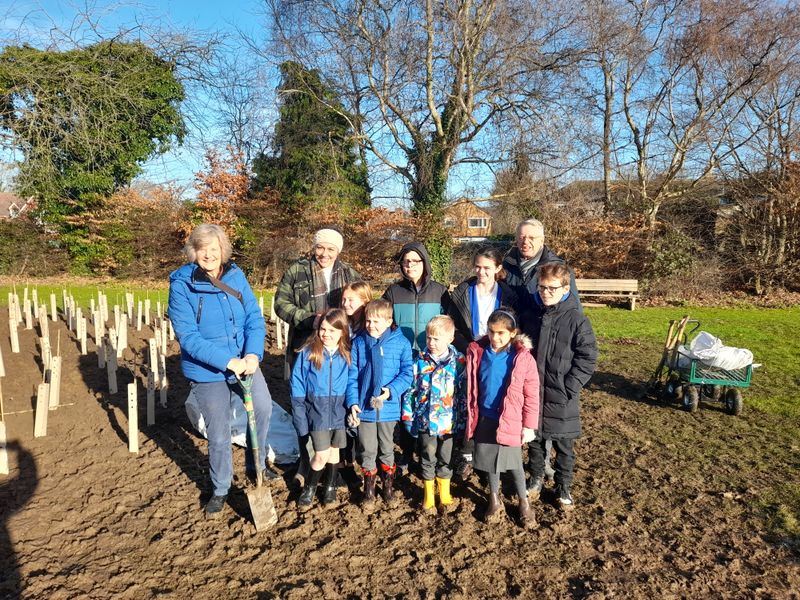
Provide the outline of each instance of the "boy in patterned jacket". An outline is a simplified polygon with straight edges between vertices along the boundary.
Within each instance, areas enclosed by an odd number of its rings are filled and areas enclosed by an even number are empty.
[[[452,475],[452,454],[454,433],[464,430],[466,387],[464,376],[465,358],[453,345],[455,326],[450,316],[440,315],[432,318],[426,326],[426,347],[419,355],[414,364],[414,378],[411,388],[403,397],[401,419],[407,431],[421,442],[421,466],[424,488],[423,511],[429,511],[435,508],[435,493],[434,484],[438,483],[441,507],[445,510],[453,502],[450,492],[450,482]]]

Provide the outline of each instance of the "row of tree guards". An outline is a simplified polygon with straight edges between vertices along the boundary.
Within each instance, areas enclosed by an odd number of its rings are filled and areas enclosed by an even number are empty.
[[[118,395],[118,361],[129,346],[128,337],[129,329],[152,328],[153,335],[147,339],[147,345],[137,357],[130,369],[133,380],[127,387],[128,441],[129,451],[137,454],[139,449],[138,385],[136,367],[141,366],[141,372],[146,375],[146,421],[148,426],[155,425],[155,398],[158,391],[160,407],[167,408],[169,384],[166,371],[166,360],[169,350],[169,341],[176,340],[172,324],[165,314],[160,300],[156,302],[155,315],[151,321],[152,304],[150,299],[137,299],[133,293],[126,293],[124,306],[115,303],[109,311],[108,296],[101,290],[97,290],[97,298],[91,297],[87,317],[70,292],[65,287],[62,291],[62,316],[69,333],[82,355],[88,355],[88,325],[91,325],[97,360],[97,369],[106,371],[108,396]],[[61,403],[60,390],[62,364],[60,331],[56,337],[55,347],[50,341],[49,322],[57,322],[59,317],[55,292],[49,295],[49,304],[39,297],[37,288],[30,289],[26,286],[23,291],[22,303],[16,290],[8,293],[8,316],[11,353],[20,353],[19,332],[20,325],[26,330],[38,330],[39,357],[42,370],[42,381],[38,384],[35,404],[34,437],[46,437],[49,412],[76,403]],[[31,411],[4,412],[2,380],[5,375],[2,351],[0,347],[0,474],[8,474],[6,415]],[[269,321],[274,324],[275,332],[274,340],[279,349],[285,348],[289,326],[275,315],[273,298]],[[262,295],[259,299],[260,310],[264,315],[264,299]]]

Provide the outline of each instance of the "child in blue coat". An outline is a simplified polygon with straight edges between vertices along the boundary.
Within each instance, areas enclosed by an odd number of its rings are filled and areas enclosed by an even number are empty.
[[[311,470],[297,503],[300,510],[305,510],[311,507],[317,489],[324,470],[326,474],[322,504],[330,504],[336,501],[336,478],[339,461],[339,449],[346,447],[346,435],[345,428],[348,373],[351,361],[349,326],[344,310],[335,308],[324,313],[317,326],[316,333],[301,349],[292,371],[291,382],[292,411],[293,421],[298,436],[310,436],[314,451],[314,455],[310,462]]]
[[[452,477],[452,456],[454,432],[463,431],[466,417],[466,381],[464,376],[465,358],[453,345],[455,330],[453,319],[445,315],[439,315],[432,318],[426,326],[426,347],[419,355],[414,364],[414,381],[411,388],[404,396],[402,407],[402,421],[408,432],[420,441],[422,478],[424,482],[424,497],[422,509],[427,512],[435,507],[435,482],[438,483],[441,508],[446,509],[453,502],[450,492],[450,481]]]
[[[356,337],[353,343],[347,390],[348,419],[351,426],[358,426],[358,435],[362,450],[362,469],[364,477],[364,505],[369,506],[374,501],[378,458],[381,463],[383,482],[382,496],[385,503],[390,504],[392,500],[395,469],[393,436],[396,423],[400,418],[400,404],[402,395],[411,386],[413,371],[410,344],[399,329],[392,329],[392,306],[388,301],[381,299],[370,302],[365,308],[365,330]]]

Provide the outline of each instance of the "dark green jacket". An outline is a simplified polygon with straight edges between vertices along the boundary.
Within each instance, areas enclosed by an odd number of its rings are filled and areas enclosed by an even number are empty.
[[[297,356],[296,352],[314,332],[313,328],[315,315],[312,297],[314,288],[313,277],[312,258],[304,257],[291,264],[283,276],[277,288],[274,307],[276,314],[290,325],[286,354],[287,378]],[[333,268],[332,282],[339,280],[344,284],[360,280],[360,275],[348,264],[337,260]],[[342,292],[341,287],[335,287],[328,292],[327,303],[329,308],[340,307]],[[341,270],[341,278],[336,277],[337,270]]]

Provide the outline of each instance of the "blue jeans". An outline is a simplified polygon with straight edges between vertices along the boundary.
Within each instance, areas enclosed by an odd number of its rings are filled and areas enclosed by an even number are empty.
[[[230,418],[231,407],[236,403],[243,405],[243,392],[238,382],[218,381],[220,382],[191,382],[190,394],[195,394],[207,429],[210,472],[214,495],[227,495],[233,476],[233,466]],[[272,409],[272,399],[260,368],[254,375],[252,393],[256,422],[257,435],[260,452],[260,469],[265,468],[267,453],[267,435]],[[248,448],[245,461],[247,473],[256,473],[250,448],[249,436],[247,436]]]

